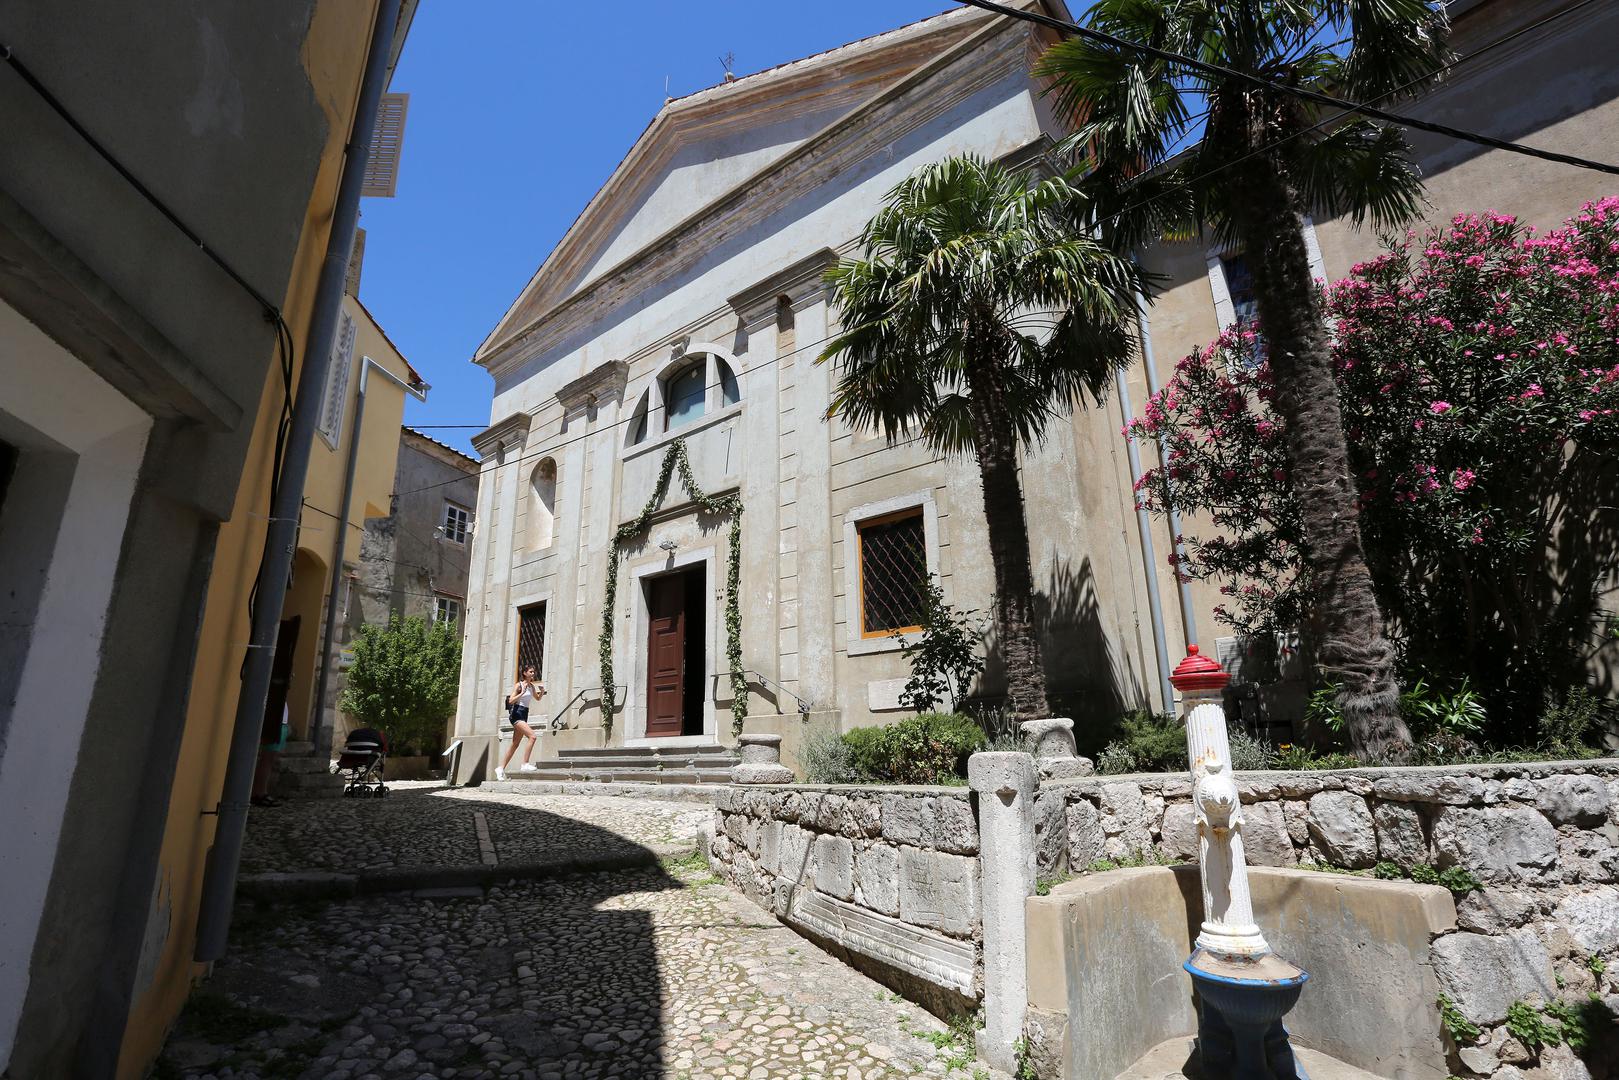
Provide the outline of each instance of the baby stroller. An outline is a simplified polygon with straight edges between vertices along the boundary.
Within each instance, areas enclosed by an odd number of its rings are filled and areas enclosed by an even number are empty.
[[[350,733],[338,758],[337,769],[345,781],[344,796],[349,797],[385,797],[389,793],[383,779],[387,748],[387,740],[384,733],[375,728],[360,728]]]

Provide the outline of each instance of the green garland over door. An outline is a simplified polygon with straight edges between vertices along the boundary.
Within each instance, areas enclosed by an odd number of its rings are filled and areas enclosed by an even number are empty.
[[[739,604],[740,550],[740,528],[743,505],[739,492],[717,497],[707,495],[697,485],[692,474],[684,439],[676,439],[666,448],[655,489],[636,518],[618,527],[610,547],[602,628],[598,642],[604,706],[604,729],[611,734],[616,703],[613,651],[613,629],[621,546],[645,532],[665,495],[676,467],[684,490],[701,512],[713,515],[731,515],[728,542],[725,615],[727,656],[732,692],[732,732],[740,736],[747,713],[747,685],[743,671],[740,639],[741,623]]]

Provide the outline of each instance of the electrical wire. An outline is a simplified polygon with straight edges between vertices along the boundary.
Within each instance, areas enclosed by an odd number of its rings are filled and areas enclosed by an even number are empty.
[[[1551,151],[1381,109],[1367,103],[1357,102],[1299,86],[1291,86],[1268,78],[1122,38],[1074,23],[1031,11],[1015,9],[991,0],[959,0],[962,4],[1052,28],[1118,49],[1152,57],[1174,65],[1276,91],[1308,101],[1405,127],[1441,135],[1512,153],[1619,176],[1619,165]]]

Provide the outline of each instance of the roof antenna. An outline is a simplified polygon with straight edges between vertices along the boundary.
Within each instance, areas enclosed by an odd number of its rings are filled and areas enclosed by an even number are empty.
[[[666,74],[665,81],[665,104],[669,103],[671,99],[669,95],[669,88],[670,76]]]
[[[719,58],[720,63],[724,69],[724,82],[729,83],[735,82],[736,78],[732,69],[734,62],[734,52],[728,52]]]

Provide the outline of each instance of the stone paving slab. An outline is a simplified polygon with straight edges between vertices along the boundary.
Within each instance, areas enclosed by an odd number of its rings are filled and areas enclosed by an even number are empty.
[[[436,782],[394,782],[388,798],[313,800],[251,810],[243,855],[242,874],[257,875],[319,872],[367,876],[381,881],[390,873],[407,873],[402,888],[466,883],[452,878],[431,882],[410,881],[408,873],[428,867],[438,871],[489,866],[480,847],[475,814],[483,815],[495,854],[494,867],[619,865],[648,860],[658,853],[695,847],[696,825],[711,818],[710,808],[697,803],[447,788]]]
[[[1179,1038],[1161,1043],[1114,1080],[1199,1080],[1201,1073],[1197,1070],[1192,1053],[1193,1039]],[[1311,1080],[1380,1080],[1377,1076],[1316,1051],[1295,1045],[1295,1055]]]
[[[975,1064],[940,1021],[829,957],[726,888],[694,859],[683,863],[504,885],[478,897],[381,895],[323,904],[240,907],[229,952],[191,1002],[159,1064],[158,1077],[373,1079],[408,1078],[566,1080],[601,1077],[740,1078],[834,1077],[851,1080],[923,1076],[973,1080],[1001,1076]]]

